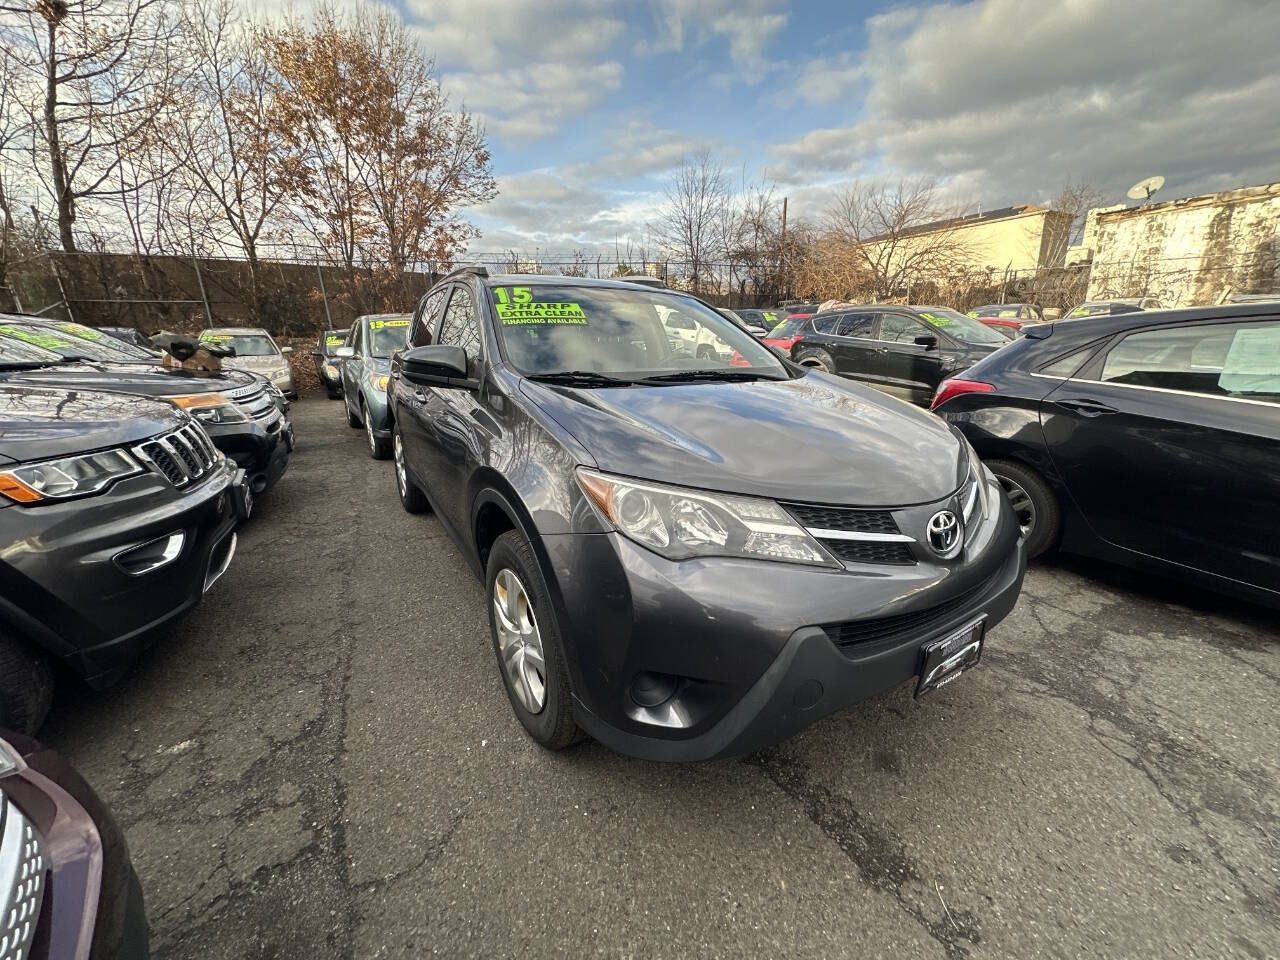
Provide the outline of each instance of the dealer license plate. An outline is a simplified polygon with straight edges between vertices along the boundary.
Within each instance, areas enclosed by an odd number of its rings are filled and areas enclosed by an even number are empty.
[[[924,644],[921,648],[921,664],[915,696],[920,697],[955,680],[964,672],[979,662],[982,650],[985,622],[985,616],[942,639]]]

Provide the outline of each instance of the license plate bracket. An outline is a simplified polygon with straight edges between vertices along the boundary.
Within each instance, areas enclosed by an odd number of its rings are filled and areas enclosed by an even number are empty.
[[[918,698],[951,682],[980,661],[985,631],[985,615],[940,639],[922,645],[919,678],[915,693]]]

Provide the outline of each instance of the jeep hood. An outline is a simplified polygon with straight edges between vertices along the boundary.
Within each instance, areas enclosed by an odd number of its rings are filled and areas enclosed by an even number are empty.
[[[23,386],[0,386],[0,447],[4,458],[20,461],[41,460],[134,444],[189,423],[187,416],[171,404],[135,396],[86,390],[49,390]]]
[[[641,479],[786,500],[868,507],[900,506],[936,501],[956,491],[969,467],[963,444],[943,421],[926,412],[871,389],[813,371],[793,380],[580,389],[523,381],[519,389],[592,454],[601,470]]]

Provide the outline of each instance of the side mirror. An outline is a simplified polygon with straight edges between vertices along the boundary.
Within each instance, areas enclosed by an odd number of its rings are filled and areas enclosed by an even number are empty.
[[[350,346],[341,346],[336,349],[335,353],[335,357],[344,359],[353,357],[355,354],[354,348]]]
[[[466,380],[468,363],[465,350],[461,346],[436,344],[408,349],[400,355],[402,374],[407,381],[422,385],[445,385],[447,381]]]
[[[283,346],[281,350],[282,355],[289,355],[294,352],[294,348],[291,346]]]
[[[319,348],[311,349],[310,355],[318,358],[323,356],[323,352]]]
[[[938,338],[933,335],[926,334],[914,337],[914,343],[927,349],[932,349],[938,346]]]

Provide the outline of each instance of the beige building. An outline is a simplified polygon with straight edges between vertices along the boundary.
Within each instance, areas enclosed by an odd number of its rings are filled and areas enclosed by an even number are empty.
[[[1005,271],[1022,272],[1063,265],[1068,244],[1072,218],[1069,214],[1034,205],[1025,204],[1002,208],[920,226],[911,231],[912,237],[933,238],[945,237],[948,247],[954,250],[954,267],[970,271],[987,270],[1003,275]]]
[[[1280,291],[1280,182],[1135,207],[1105,208],[1089,212],[1082,259],[1092,258],[1088,299],[1147,296],[1156,297],[1165,307],[1216,304],[1235,293],[1268,293]]]

